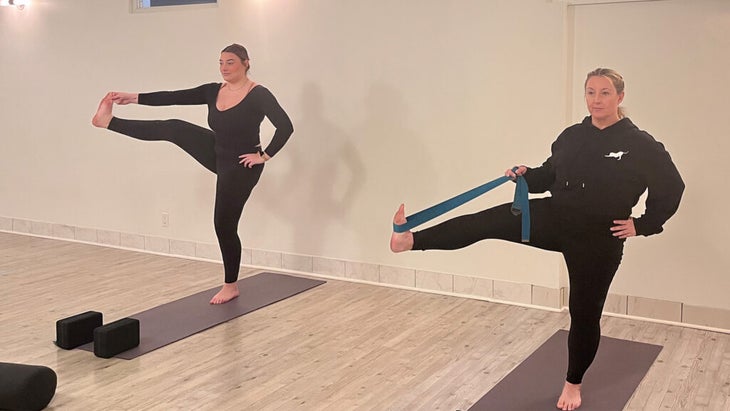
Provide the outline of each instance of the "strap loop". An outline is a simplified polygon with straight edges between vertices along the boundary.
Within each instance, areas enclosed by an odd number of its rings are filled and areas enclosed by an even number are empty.
[[[393,223],[393,231],[399,233],[407,231],[444,214],[449,211],[466,203],[503,184],[511,180],[508,176],[503,176],[465,192],[433,206],[406,217],[406,223],[399,225]],[[514,215],[522,215],[522,233],[521,231],[522,242],[529,242],[530,228],[530,222],[529,201],[528,196],[529,190],[526,182],[523,176],[517,176],[515,193],[511,210]],[[517,170],[516,166],[513,171]]]

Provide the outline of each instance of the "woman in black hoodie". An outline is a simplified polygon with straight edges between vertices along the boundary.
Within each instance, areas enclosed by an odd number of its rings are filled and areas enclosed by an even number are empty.
[[[586,104],[590,114],[583,121],[564,130],[552,145],[551,156],[538,168],[519,166],[516,171],[507,170],[506,175],[512,178],[522,174],[527,182],[531,193],[551,192],[551,197],[529,200],[532,219],[529,246],[563,253],[568,268],[570,287],[569,306],[571,322],[568,344],[569,357],[566,381],[556,406],[563,410],[573,410],[581,405],[580,388],[583,376],[595,357],[600,339],[600,318],[611,281],[620,264],[625,239],[637,235],[646,236],[661,233],[663,224],[677,211],[684,188],[684,183],[664,146],[650,135],[635,126],[619,106],[624,97],[624,80],[615,70],[600,68],[589,73],[584,84]],[[510,213],[511,204],[505,204],[474,214],[457,217],[423,231],[392,233],[390,249],[394,252],[435,249],[458,249],[485,239],[498,239],[521,243],[521,218]],[[630,217],[632,208],[648,188],[645,213],[639,218]],[[402,204],[394,218],[394,223],[401,224],[407,222]]]

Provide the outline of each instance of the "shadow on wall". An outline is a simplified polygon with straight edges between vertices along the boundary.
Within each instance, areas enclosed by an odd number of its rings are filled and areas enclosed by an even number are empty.
[[[295,120],[295,134],[287,145],[287,157],[291,162],[286,173],[266,181],[265,188],[256,193],[257,201],[266,204],[267,211],[274,214],[292,229],[291,240],[300,253],[334,257],[332,247],[333,241],[360,254],[349,256],[367,262],[388,250],[388,240],[392,231],[392,217],[401,201],[406,203],[406,212],[411,213],[442,200],[443,195],[432,191],[437,177],[433,161],[422,140],[408,125],[408,106],[398,88],[381,81],[370,85],[362,100],[353,99],[347,103],[353,111],[361,103],[363,116],[359,125],[346,132],[327,119],[322,88],[318,84],[308,83],[303,87],[301,96],[303,117]],[[452,142],[444,141],[444,153]]]
[[[367,261],[388,249],[389,239],[392,232],[392,218],[400,203],[406,203],[406,216],[436,202],[440,194],[433,194],[433,188],[437,183],[433,159],[427,150],[428,136],[418,136],[409,125],[409,108],[408,101],[397,87],[382,81],[377,81],[371,84],[364,98],[364,117],[361,125],[354,130],[355,141],[364,142],[364,147],[360,150],[368,160],[367,167],[374,170],[367,173],[364,192],[372,194],[374,198],[362,198],[357,201],[350,217],[355,221],[367,221],[369,224],[360,224],[354,240],[359,249],[368,254],[360,256]],[[449,142],[444,140],[444,152],[448,152]]]
[[[293,244],[307,249],[310,254],[319,255],[327,238],[334,238],[346,223],[345,219],[359,190],[361,190],[366,172],[358,151],[352,141],[352,137],[324,117],[323,96],[320,86],[313,83],[304,84],[301,96],[301,105],[303,109],[303,117],[295,121],[295,134],[287,146],[287,157],[291,162],[286,175],[279,176],[266,182],[266,190],[261,190],[257,194],[268,209],[280,219],[288,219],[287,224],[292,228]]]

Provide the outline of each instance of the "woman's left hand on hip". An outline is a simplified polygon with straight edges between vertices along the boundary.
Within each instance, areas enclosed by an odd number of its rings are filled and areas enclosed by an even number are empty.
[[[244,154],[239,156],[239,163],[246,167],[251,168],[257,164],[263,164],[265,161],[263,157],[258,153],[251,153],[249,154]]]
[[[626,220],[614,220],[613,222],[615,225],[609,229],[614,233],[612,235],[621,239],[636,236],[636,230],[634,224],[633,218],[630,218]]]

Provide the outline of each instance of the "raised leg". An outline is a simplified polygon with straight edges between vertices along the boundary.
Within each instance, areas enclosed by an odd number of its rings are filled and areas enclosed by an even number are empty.
[[[215,133],[208,129],[178,119],[164,120],[129,120],[112,117],[107,125],[108,129],[143,141],[167,141],[176,145],[192,156],[199,163],[212,172],[216,174]]]
[[[530,201],[531,223],[530,243],[521,243],[521,217],[513,215],[511,211],[511,203],[504,204],[472,214],[457,217],[421,231],[413,232],[413,250],[451,250],[463,248],[486,239],[496,239],[519,243],[543,249],[560,252],[559,231],[554,228],[554,217],[547,199],[536,199]]]

